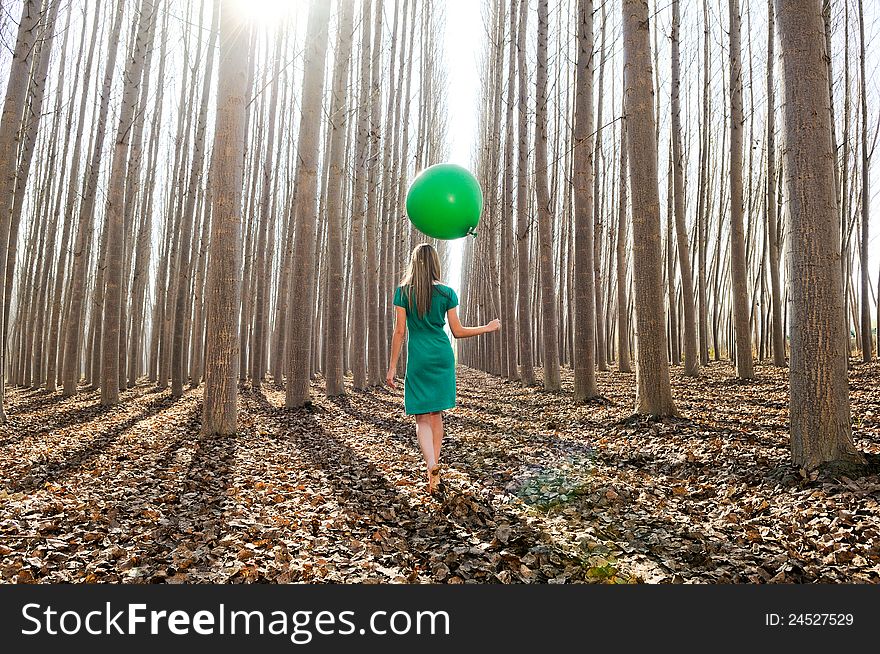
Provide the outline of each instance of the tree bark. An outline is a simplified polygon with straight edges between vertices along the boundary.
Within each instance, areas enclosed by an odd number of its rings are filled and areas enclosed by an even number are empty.
[[[11,228],[11,215],[18,171],[18,152],[20,129],[26,101],[29,82],[29,71],[37,35],[37,26],[40,15],[40,3],[36,0],[24,0],[17,37],[7,84],[0,124],[0,254],[0,271],[5,271]],[[1,323],[2,343],[0,350],[0,423],[6,423],[4,400],[6,361],[6,342],[7,326]],[[12,291],[3,281],[3,302]]]
[[[340,0],[340,12],[330,113],[328,118],[330,134],[329,171],[332,180],[340,180],[329,185],[327,203],[328,228],[326,314],[327,348],[325,371],[327,397],[345,395],[343,350],[344,344],[343,282],[343,184],[345,144],[347,117],[348,76],[353,36],[353,0]]]
[[[784,171],[790,209],[787,213],[790,229],[787,254],[791,278],[791,362],[790,425],[792,462],[810,471],[823,464],[860,464],[864,461],[852,442],[846,356],[842,332],[845,328],[839,254],[839,226],[835,197],[827,67],[823,61],[824,49],[820,4],[814,1],[807,6],[797,0],[776,0],[784,89],[784,111],[786,142]]]
[[[301,407],[311,401],[310,393],[312,337],[314,323],[315,283],[316,275],[314,253],[316,242],[318,179],[318,158],[324,77],[330,7],[324,0],[313,0],[310,6],[305,49],[305,70],[302,85],[302,110],[300,124],[298,150],[297,231],[293,275],[296,284],[291,286],[291,295],[296,288],[298,297],[296,302],[288,301],[290,333],[287,348],[287,368],[286,407]]]
[[[695,304],[690,252],[686,227],[684,175],[684,159],[681,134],[680,69],[679,39],[680,25],[680,0],[673,0],[672,5],[673,18],[672,23],[671,51],[672,69],[672,141],[674,172],[674,207],[678,257],[683,305],[684,339],[684,371],[687,376],[700,376],[700,363],[697,351],[697,332],[695,316]]]
[[[625,107],[629,169],[633,201],[632,213],[633,229],[633,261],[637,339],[636,348],[636,366],[637,388],[635,413],[657,416],[671,416],[677,414],[671,393],[664,317],[660,239],[660,214],[657,163],[657,148],[653,102],[654,95],[647,4],[644,0],[622,0],[624,49]]]
[[[861,112],[861,181],[862,185],[861,196],[860,280],[861,284],[861,338],[863,363],[869,363],[873,357],[873,344],[870,303],[869,261],[870,215],[868,133],[868,114],[866,88],[867,84],[865,70],[865,39],[863,2],[857,2],[859,19],[860,51],[860,90]]]
[[[547,178],[548,171],[547,152],[547,58],[548,0],[538,0],[538,18],[536,80],[535,172],[535,182],[538,222],[542,330],[544,381],[544,390],[557,391],[561,389],[558,342],[557,338],[558,322],[555,292],[555,278],[552,259],[552,209],[550,202]]]
[[[80,376],[79,354],[82,333],[83,305],[85,298],[86,277],[89,263],[87,254],[91,247],[97,188],[104,139],[106,134],[106,122],[109,109],[110,93],[117,56],[124,11],[124,0],[118,1],[109,38],[109,45],[93,146],[84,184],[76,241],[72,255],[72,263],[67,324],[65,328],[63,363],[63,393],[66,397],[75,394]]]
[[[736,345],[736,375],[742,379],[753,379],[754,375],[749,320],[749,310],[743,218],[743,191],[742,168],[743,146],[743,125],[742,74],[739,0],[729,0],[730,40],[730,182],[730,268],[733,300],[732,307]]]
[[[157,15],[153,0],[142,0],[137,19],[137,36],[127,64],[123,85],[123,94],[118,127],[111,164],[110,185],[106,214],[108,240],[107,247],[107,269],[105,274],[106,286],[104,294],[100,376],[101,402],[104,406],[119,404],[119,363],[121,306],[123,301],[121,293],[123,270],[124,210],[126,169],[132,129],[145,61],[145,55],[152,23]]]
[[[576,86],[573,144],[574,148],[574,188],[575,218],[574,241],[575,245],[574,282],[575,321],[574,328],[574,402],[583,402],[598,395],[595,371],[596,348],[595,333],[596,315],[593,270],[594,245],[593,240],[593,188],[594,172],[591,134],[593,130],[592,118],[593,94],[592,82],[593,66],[593,0],[578,0]]]
[[[248,33],[234,0],[221,0],[215,11],[220,11],[220,60],[217,99],[217,115],[213,149],[214,171],[213,218],[211,226],[211,244],[206,295],[207,323],[205,385],[202,421],[202,432],[207,435],[230,435],[236,432],[239,352],[240,346],[238,324],[241,294],[241,208],[245,138],[245,120],[248,86]]]
[[[629,314],[627,252],[628,203],[629,205],[627,182],[628,171],[627,140],[626,120],[621,122],[620,134],[621,138],[620,148],[619,197],[615,256],[616,260],[617,329],[617,346],[618,368],[619,372],[631,373],[632,369],[630,353],[630,331]]]
[[[772,315],[771,326],[772,334],[773,364],[783,368],[786,364],[785,339],[782,321],[783,308],[779,269],[780,259],[780,246],[778,218],[776,208],[776,179],[775,110],[775,84],[774,77],[775,55],[775,24],[773,0],[768,0],[768,39],[767,74],[767,179],[766,202],[771,290]]]
[[[520,0],[520,11],[517,35],[518,96],[518,145],[517,224],[516,229],[518,273],[518,313],[520,344],[520,375],[523,385],[530,386],[535,384],[531,319],[531,302],[529,282],[529,246],[530,218],[528,172],[528,107],[526,33],[527,28],[528,2]]]

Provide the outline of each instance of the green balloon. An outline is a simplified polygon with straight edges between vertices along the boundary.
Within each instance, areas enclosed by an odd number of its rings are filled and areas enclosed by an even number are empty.
[[[482,212],[483,200],[479,182],[473,174],[463,167],[453,164],[444,163],[431,166],[422,171],[412,183],[407,194],[406,205],[407,214],[414,227],[429,237],[446,240],[461,238],[469,234],[474,234]]]

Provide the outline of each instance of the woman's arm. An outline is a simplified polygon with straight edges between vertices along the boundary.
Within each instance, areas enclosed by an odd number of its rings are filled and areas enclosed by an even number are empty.
[[[397,365],[406,329],[406,310],[402,307],[396,306],[396,321],[392,339],[389,367],[386,376],[386,383],[392,388],[396,388],[394,380],[396,373]]]
[[[457,309],[454,307],[447,311],[447,321],[453,335],[456,339],[464,339],[496,331],[501,328],[501,324],[500,320],[496,319],[485,325],[477,327],[468,327],[462,326],[457,313]]]

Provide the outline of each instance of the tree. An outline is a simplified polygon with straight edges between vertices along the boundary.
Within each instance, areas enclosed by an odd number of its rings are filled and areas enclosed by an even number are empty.
[[[629,306],[628,294],[627,257],[628,194],[627,183],[628,168],[626,122],[622,120],[620,131],[619,195],[615,254],[616,266],[617,324],[617,346],[618,368],[619,372],[631,373]]]
[[[557,337],[558,321],[555,288],[555,277],[552,264],[552,218],[547,180],[548,165],[547,160],[547,56],[548,0],[538,0],[538,31],[536,77],[535,175],[535,184],[537,200],[541,297],[542,335],[543,339],[544,389],[557,392],[561,387],[558,341]]]
[[[367,205],[367,183],[369,160],[369,123],[371,108],[370,86],[372,50],[372,0],[365,0],[362,6],[360,47],[361,51],[358,107],[357,111],[355,169],[359,171],[354,180],[352,217],[350,231],[350,249],[352,265],[351,281],[350,356],[354,389],[364,389],[367,385],[367,343],[365,266],[364,227]]]
[[[703,52],[702,65],[703,69],[702,102],[700,129],[700,160],[696,234],[698,255],[697,279],[699,337],[698,342],[701,364],[709,364],[708,348],[708,303],[707,282],[708,272],[707,261],[709,201],[709,133],[710,107],[709,81],[711,73],[709,52],[710,32],[708,9],[708,0],[703,0]]]
[[[861,292],[861,338],[863,363],[872,361],[873,346],[870,303],[871,299],[868,267],[869,261],[868,243],[870,238],[869,219],[870,215],[868,133],[868,118],[865,65],[865,43],[863,3],[859,0],[858,5],[860,45],[860,65],[861,133],[861,175],[862,179],[861,206],[860,270]]]
[[[604,326],[605,315],[602,288],[602,211],[600,175],[593,174],[593,245],[594,249],[593,264],[594,271],[593,282],[595,318],[596,354],[596,365],[601,372],[607,370],[606,353],[606,338]],[[601,45],[599,51],[599,70],[595,130],[595,142],[593,154],[594,170],[605,163],[602,147],[605,67],[606,59],[606,36],[607,32],[606,3],[602,2]]]
[[[18,174],[18,150],[20,129],[26,101],[29,81],[29,71],[37,33],[36,27],[40,16],[38,0],[24,0],[19,27],[0,120],[0,253],[0,271],[5,271],[7,254],[10,245],[11,215]],[[2,331],[2,346],[0,350],[0,423],[6,423],[5,410],[3,406],[5,381],[7,326],[0,323]],[[12,292],[12,288],[7,288],[4,280],[3,292],[4,304],[6,294]]]
[[[343,281],[343,209],[342,202],[346,127],[347,83],[353,36],[353,0],[341,0],[329,123],[330,136],[329,175],[339,182],[329,185],[327,204],[327,261],[326,318],[327,347],[325,372],[327,396],[343,395],[345,391],[343,383],[344,369],[343,349],[344,342]]]
[[[531,314],[531,300],[529,286],[529,239],[528,162],[528,101],[526,55],[526,39],[528,4],[525,0],[520,0],[520,12],[517,33],[518,101],[518,112],[517,217],[516,231],[517,249],[517,261],[518,329],[520,337],[520,375],[523,385],[528,386],[534,385],[535,381],[532,347]]]
[[[775,24],[773,5],[774,0],[768,0],[768,39],[767,62],[767,151],[766,208],[769,249],[769,258],[772,313],[771,323],[773,359],[774,365],[782,367],[786,364],[785,341],[782,320],[783,311],[779,269],[780,259],[780,250],[779,227],[776,206],[777,181],[775,135],[775,91],[774,74],[775,56],[774,52]]]
[[[697,350],[697,332],[693,280],[691,270],[690,251],[685,221],[684,160],[681,135],[680,68],[679,37],[680,27],[680,0],[672,0],[672,29],[671,40],[672,92],[671,96],[672,114],[672,133],[674,208],[678,258],[681,280],[681,289],[683,302],[684,336],[685,341],[684,356],[684,373],[689,376],[699,376],[700,366]]]
[[[592,117],[593,96],[592,87],[593,28],[592,13],[592,0],[579,0],[577,23],[577,54],[574,138],[574,190],[575,212],[574,295],[575,307],[574,342],[575,401],[580,402],[598,395],[595,372],[596,343],[595,338],[595,325],[596,317],[593,270],[594,245],[593,240],[593,184],[594,172],[591,134],[593,130]]]
[[[629,171],[632,194],[634,296],[637,334],[636,349],[636,366],[637,388],[635,413],[662,416],[677,415],[670,388],[663,298],[660,241],[660,218],[657,164],[657,148],[653,102],[654,94],[647,3],[643,0],[622,0],[624,52],[625,108]]]
[[[504,123],[505,127],[504,136],[503,163],[505,174],[503,174],[502,227],[501,285],[502,319],[505,327],[501,334],[506,362],[506,372],[508,379],[515,381],[520,379],[517,364],[517,354],[516,287],[515,278],[516,259],[506,253],[513,253],[515,246],[514,203],[513,194],[516,181],[514,177],[515,162],[514,155],[514,110],[516,95],[516,61],[518,5],[516,0],[511,0],[509,11],[509,47],[507,59],[508,69]]]
[[[288,324],[290,329],[287,347],[287,372],[286,403],[287,407],[298,407],[310,402],[311,357],[314,316],[312,309],[315,299],[315,260],[318,182],[318,155],[324,81],[324,71],[328,37],[329,3],[319,0],[311,0],[305,48],[305,71],[302,84],[302,109],[299,133],[298,152],[297,227],[293,279],[290,292],[296,290],[298,297],[295,303],[288,298]]]
[[[157,17],[153,0],[142,0],[137,18],[137,35],[134,48],[129,57],[123,82],[123,95],[111,166],[111,184],[107,202],[106,218],[108,239],[107,252],[106,289],[104,294],[101,369],[101,402],[105,405],[114,405],[119,403],[119,381],[120,319],[123,299],[121,293],[123,270],[124,211],[126,170],[130,141],[145,59],[152,22]]]
[[[234,0],[222,0],[216,9],[220,11],[220,63],[218,80],[217,115],[213,147],[214,185],[210,256],[207,272],[206,304],[207,316],[205,383],[202,429],[205,435],[230,435],[236,432],[239,353],[239,329],[238,320],[241,297],[241,208],[245,139],[245,117],[248,88],[248,34],[236,9]]]
[[[784,88],[784,122],[785,130],[784,169],[789,209],[787,213],[790,230],[787,255],[791,273],[790,286],[791,301],[790,422],[792,462],[810,471],[823,464],[863,464],[865,459],[856,451],[852,440],[847,372],[847,355],[844,346],[843,286],[839,262],[839,226],[835,194],[829,106],[828,73],[823,61],[824,49],[822,19],[819,2],[804,3],[797,0],[776,0],[776,19],[778,23]]]
[[[213,78],[215,47],[219,28],[216,7],[213,15],[207,52],[201,99],[199,104],[189,180],[180,221],[179,238],[176,261],[174,265],[175,273],[169,286],[173,292],[173,328],[171,346],[171,365],[172,397],[180,397],[183,393],[183,385],[186,372],[184,343],[192,274],[190,241],[192,237],[194,220],[196,216],[196,200],[200,195],[199,190],[205,158],[205,143],[210,93]]]
[[[373,386],[381,386],[384,372],[382,367],[386,362],[381,359],[381,342],[385,335],[379,330],[380,295],[377,221],[380,207],[379,190],[381,103],[382,46],[384,0],[376,0],[372,52],[370,92],[370,102],[369,163],[367,173],[368,190],[365,231],[366,255],[366,280],[367,358],[368,385]]]
[[[736,375],[743,379],[754,379],[747,283],[747,272],[743,220],[743,182],[742,178],[743,134],[743,114],[741,45],[739,0],[729,0],[730,40],[730,193],[730,269],[733,301],[732,308],[736,349]]]

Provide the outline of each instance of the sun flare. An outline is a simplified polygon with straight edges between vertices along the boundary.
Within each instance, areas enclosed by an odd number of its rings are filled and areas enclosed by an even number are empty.
[[[240,12],[250,20],[264,26],[272,26],[285,19],[295,11],[298,0],[235,0],[235,4]]]

